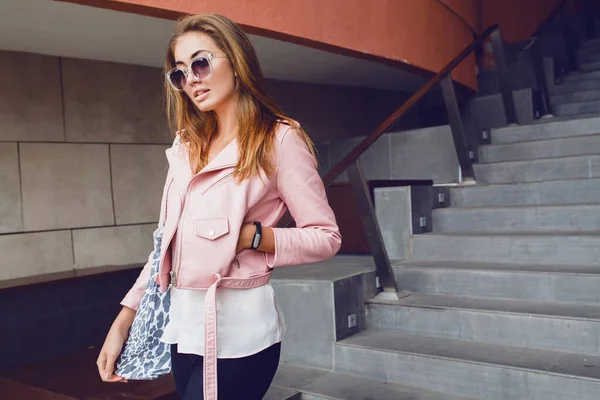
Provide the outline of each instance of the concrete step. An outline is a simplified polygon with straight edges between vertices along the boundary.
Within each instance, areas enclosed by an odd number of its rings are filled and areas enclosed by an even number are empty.
[[[596,54],[600,53],[600,45],[592,45],[594,46],[580,47],[580,48],[576,50],[576,56],[587,55],[592,54]]]
[[[563,104],[573,103],[578,102],[582,102],[598,100],[600,99],[600,90],[591,90],[589,91],[585,91],[569,93],[554,95],[551,98],[551,102],[553,106],[557,106]]]
[[[407,384],[456,395],[477,397],[489,400],[514,400],[518,399],[557,400],[573,399],[584,400],[597,400],[600,389],[600,357],[465,341],[456,339],[436,338],[390,331],[379,331],[369,329],[335,344],[335,363],[337,371],[350,373],[401,384]]]
[[[585,114],[596,113],[600,114],[600,100],[592,100],[590,101],[586,101],[567,103],[562,104],[558,105],[554,105],[552,108],[555,115],[560,117],[563,116],[575,116]]]
[[[444,261],[531,264],[560,265],[597,265],[600,258],[600,235],[578,234],[546,234],[538,233],[529,235],[520,233],[510,234],[445,234],[429,233],[413,236],[411,240],[412,259],[423,261]]]
[[[411,293],[399,300],[370,300],[367,304],[367,326],[378,330],[382,329],[421,335],[482,342],[512,346],[570,352],[600,356],[600,344],[597,340],[600,335],[600,304],[594,305],[542,302],[514,299],[501,299],[439,295],[429,295],[418,293]]]
[[[579,71],[582,72],[589,72],[596,71],[600,70],[600,61],[595,61],[591,62],[579,63]]]
[[[456,262],[444,261],[410,261],[394,261],[393,268],[399,290],[424,294],[517,299],[544,302],[600,304],[600,267],[597,263],[588,266],[574,265],[526,265],[499,263]]]
[[[293,389],[288,388],[284,388],[274,385],[270,385],[269,389],[263,398],[263,400],[302,400],[302,395],[300,391]]]
[[[600,61],[600,54],[596,52],[588,52],[583,54],[579,53],[576,57],[578,65],[592,63],[599,63]]]
[[[600,38],[592,38],[594,39],[589,39],[581,43],[580,49],[581,48],[600,47]]]
[[[413,387],[345,374],[292,365],[281,363],[279,367],[270,390],[274,387],[296,392],[296,396],[288,399],[309,400],[365,400],[369,399],[376,400],[470,400],[465,397],[454,396]],[[269,398],[268,396],[264,399],[275,400],[280,398],[276,397]]]
[[[513,232],[528,233],[544,232],[548,233],[571,232],[600,234],[600,198],[598,204],[580,205],[526,206],[491,207],[446,208],[433,210],[433,232],[444,233],[509,233]]]
[[[592,79],[576,82],[567,82],[554,86],[554,94],[560,94],[575,93],[584,91],[599,90],[600,88],[600,79]]]
[[[568,83],[581,82],[591,80],[600,79],[600,71],[595,71],[597,72],[584,73],[574,72],[563,78],[564,83]]]
[[[547,158],[567,157],[572,156],[600,154],[600,135],[587,135],[562,138],[514,143],[499,145],[487,145],[479,147],[479,163],[489,163],[509,161],[516,161]]]
[[[504,144],[558,138],[596,134],[600,134],[600,117],[596,116],[586,118],[555,120],[548,120],[540,123],[493,129],[491,135],[492,144]]]
[[[594,178],[600,178],[600,155],[587,155],[579,156],[541,159],[522,161],[515,161],[481,164],[475,164],[474,169],[477,182],[488,184],[511,183],[573,179]]]
[[[544,205],[586,204],[600,202],[600,179],[580,179],[576,180],[551,181],[511,184],[487,185],[480,185],[468,187],[450,188],[450,202],[453,207],[478,207]]]

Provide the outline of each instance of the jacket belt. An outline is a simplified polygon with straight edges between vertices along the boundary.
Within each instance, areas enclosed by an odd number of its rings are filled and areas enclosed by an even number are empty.
[[[205,303],[205,348],[203,362],[203,367],[204,377],[203,381],[204,397],[205,400],[217,400],[217,349],[218,349],[217,324],[216,288],[221,287],[240,289],[248,289],[258,287],[266,284],[270,281],[271,272],[266,273],[252,278],[223,278],[220,274],[216,274],[216,281],[208,288]]]

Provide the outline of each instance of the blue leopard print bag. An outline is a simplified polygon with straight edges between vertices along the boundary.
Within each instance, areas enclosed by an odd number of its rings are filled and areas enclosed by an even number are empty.
[[[128,338],[116,364],[115,374],[124,378],[134,380],[152,380],[169,373],[171,369],[170,346],[160,341],[163,332],[169,320],[170,290],[161,293],[155,279],[158,272],[163,231],[163,227],[158,227],[153,234],[154,246],[151,261],[151,270],[148,284],[130,329]]]

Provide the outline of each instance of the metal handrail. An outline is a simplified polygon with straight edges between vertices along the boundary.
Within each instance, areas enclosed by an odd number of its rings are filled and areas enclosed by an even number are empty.
[[[484,41],[493,33],[499,30],[499,25],[494,25],[489,27],[481,34],[476,38],[439,72],[436,74],[395,111],[391,114],[370,134],[347,155],[324,175],[323,180],[325,186],[329,186],[336,178],[374,143],[392,124],[405,115],[414,106],[437,84],[441,82],[443,78],[450,74],[455,68],[475,50],[476,46],[480,44]]]
[[[548,82],[545,74],[539,41],[540,36],[547,30],[550,25],[558,16],[566,14],[567,10],[567,1],[563,0],[558,4],[540,24],[532,36],[531,43],[526,46],[523,50],[529,50],[531,55],[534,72],[535,82],[539,92],[540,105],[539,116],[541,117],[552,116],[553,112],[553,108],[550,99],[550,91],[548,85],[555,82]],[[562,30],[565,56],[567,61],[565,66],[562,69],[564,74],[577,69],[576,58],[569,32],[567,26],[563,23]],[[556,76],[556,68],[554,73]]]
[[[516,123],[516,112],[505,59],[503,44],[498,24],[489,27],[477,37],[439,72],[427,82],[401,106],[388,117],[347,155],[325,174],[323,181],[326,188],[346,169],[355,196],[358,209],[358,216],[362,222],[375,263],[377,276],[385,293],[392,297],[397,299],[397,287],[393,271],[377,220],[368,185],[360,167],[359,158],[394,122],[401,118],[425,96],[435,85],[440,84],[447,111],[458,160],[463,177],[474,180],[474,171],[472,165],[472,159],[475,155],[468,148],[451,74],[454,69],[480,46],[482,42],[491,37],[492,44],[504,107],[508,123]],[[289,215],[280,221],[280,226],[289,226],[293,220]]]
[[[440,85],[448,116],[449,123],[462,176],[474,180],[475,176],[472,162],[476,153],[475,149],[469,149],[452,80],[452,71],[471,54],[486,40],[490,37],[495,61],[500,89],[506,120],[510,124],[517,123],[517,115],[513,97],[513,93],[507,68],[503,42],[498,24],[489,27],[477,37],[451,61],[428,81],[401,106],[389,116],[348,154],[324,175],[323,180],[325,187],[329,186],[343,171],[347,170],[351,185],[357,201],[358,213],[366,232],[368,241],[376,266],[376,275],[379,279],[385,292],[397,298],[397,288],[394,275],[375,213],[367,182],[360,167],[359,158],[390,126],[403,116],[429,93],[436,84]]]
[[[363,140],[347,155],[325,174],[323,181],[326,188],[346,169],[355,197],[358,210],[358,216],[362,222],[375,263],[377,276],[385,292],[389,295],[397,298],[397,287],[393,271],[377,220],[368,185],[360,167],[359,158],[394,122],[401,118],[430,92],[435,85],[439,84],[445,101],[449,122],[462,175],[468,179],[474,179],[474,171],[472,166],[475,150],[469,150],[451,75],[453,70],[470,55],[489,37],[491,38],[502,98],[508,123],[516,123],[516,111],[512,95],[503,44],[498,24],[489,27],[477,37],[441,70],[428,81],[401,106],[384,120],[380,125]],[[287,226],[293,221],[289,215],[280,222],[280,226]]]
[[[368,185],[360,167],[359,158],[394,122],[401,118],[425,96],[435,85],[440,84],[445,102],[458,160],[463,175],[474,180],[474,173],[472,165],[473,151],[469,151],[451,76],[452,71],[464,60],[475,51],[478,46],[489,37],[491,37],[505,111],[509,123],[516,122],[516,112],[509,83],[509,79],[499,25],[489,26],[439,72],[427,82],[401,106],[384,120],[381,124],[328,172],[323,178],[325,187],[329,186],[343,171],[347,169],[352,188],[355,195],[358,209],[358,216],[362,222],[375,263],[377,276],[385,294],[397,299],[397,287],[394,274],[377,220]],[[288,226],[292,219],[288,217],[283,226]]]
[[[558,15],[565,11],[565,7],[567,6],[567,0],[562,0],[552,11],[540,24],[536,30],[531,36],[534,37],[540,36],[541,34]]]
[[[447,4],[441,0],[436,0],[439,4],[447,10],[454,16],[464,24],[471,32],[474,38],[478,37],[477,31],[467,22],[463,16]]]

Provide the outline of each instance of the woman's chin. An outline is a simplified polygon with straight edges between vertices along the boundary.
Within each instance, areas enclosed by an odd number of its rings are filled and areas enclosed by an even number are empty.
[[[210,102],[202,101],[200,102],[195,102],[196,107],[202,112],[206,112],[211,111],[215,108],[213,106]]]

